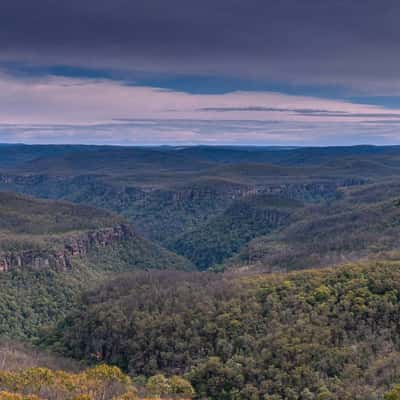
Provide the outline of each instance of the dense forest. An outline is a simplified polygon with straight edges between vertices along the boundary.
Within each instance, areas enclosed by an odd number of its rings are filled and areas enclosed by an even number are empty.
[[[400,319],[400,265],[399,261],[400,205],[400,148],[360,147],[319,149],[222,148],[128,148],[85,146],[12,146],[15,156],[0,159],[0,400],[128,400],[145,398],[231,400],[396,400],[400,398]]]
[[[138,273],[126,275],[85,294],[80,307],[62,322],[46,342],[68,355],[81,359],[97,359],[117,365],[132,375],[150,375],[162,372],[169,374],[184,374],[190,381],[200,398],[219,399],[341,399],[380,399],[400,378],[399,306],[400,302],[400,264],[396,262],[380,262],[357,265],[348,265],[331,270],[238,278],[212,274],[174,273]]]
[[[12,146],[13,159],[5,156],[0,165],[0,190],[18,192],[42,198],[68,201],[111,211],[134,226],[136,232],[145,238],[188,259],[199,269],[253,268],[259,270],[287,270],[334,265],[397,250],[396,229],[400,163],[400,148],[395,146],[382,147],[370,146],[315,148],[221,147],[161,147],[147,148],[99,146]],[[376,231],[383,232],[376,242]],[[313,240],[321,236],[325,240]]]
[[[0,400],[400,400],[400,0],[0,0]]]
[[[138,269],[192,269],[190,262],[141,237],[119,217],[108,212],[90,207],[55,201],[40,200],[10,193],[0,193],[0,335],[23,338],[35,338],[39,330],[63,318],[78,300],[82,291],[93,286],[116,273]]]
[[[195,264],[199,270],[204,270],[219,264],[237,252],[253,238],[266,235],[280,227],[289,224],[290,218],[296,208],[301,207],[301,203],[294,200],[278,198],[271,196],[260,195],[258,196],[250,196],[234,203],[222,214],[212,219],[198,230],[192,231],[182,236],[168,247],[177,253],[185,256]]]

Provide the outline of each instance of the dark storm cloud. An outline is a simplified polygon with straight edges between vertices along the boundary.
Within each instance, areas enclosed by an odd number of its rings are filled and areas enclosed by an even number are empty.
[[[1,0],[0,5],[0,60],[50,64],[80,65],[99,68],[114,68],[160,72],[230,74],[241,76],[346,85],[373,91],[390,90],[398,76],[400,61],[399,43],[400,39],[400,2],[393,0],[246,0],[141,0],[71,0],[67,1],[49,0]]]

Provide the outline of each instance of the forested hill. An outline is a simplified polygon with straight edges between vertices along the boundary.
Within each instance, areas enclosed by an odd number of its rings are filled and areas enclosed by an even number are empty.
[[[0,334],[16,338],[31,338],[37,335],[38,331],[60,319],[73,307],[81,292],[119,272],[140,269],[192,269],[190,262],[141,237],[127,222],[120,217],[105,211],[86,206],[56,201],[41,200],[10,193],[0,193]]]
[[[83,298],[81,306],[61,323],[53,336],[44,341],[77,358],[92,359],[95,353],[100,360],[115,364],[132,374],[184,373],[191,382],[200,398],[219,399],[258,399],[377,400],[396,383],[400,382],[400,343],[399,339],[400,321],[400,263],[396,261],[343,266],[332,270],[315,271],[235,278],[207,273],[138,273],[126,275],[87,293]]]
[[[171,264],[177,268],[190,268],[190,264],[183,259],[140,237],[128,223],[121,217],[104,210],[82,205],[75,205],[71,203],[36,199],[12,193],[0,193],[0,265],[4,271],[16,267],[24,267],[38,269],[43,269],[47,267],[72,268],[75,261],[81,262],[104,253],[112,254],[118,247],[122,254],[115,259],[115,265],[123,263],[133,266],[142,263],[141,268],[160,267],[162,262],[167,269]]]
[[[198,269],[243,268],[247,269],[284,270],[332,265],[396,250],[396,209],[392,207],[397,202],[400,167],[400,146],[364,146],[305,148],[283,148],[234,146],[154,147],[80,146],[42,146],[8,145],[0,148],[0,190],[18,192],[41,198],[69,201],[112,211],[133,224],[137,233],[156,244],[191,260]],[[377,229],[383,229],[383,240],[371,247]],[[337,232],[345,225],[346,240]],[[326,237],[324,241],[311,240],[317,236]],[[359,224],[365,221],[366,232]],[[357,221],[347,226],[347,220]]]
[[[176,396],[174,387],[181,382],[195,399],[229,400],[393,400],[400,389],[400,341],[400,265],[399,261],[400,205],[400,150],[396,147],[362,147],[319,149],[223,148],[195,147],[191,148],[39,147],[16,146],[14,157],[0,163],[0,336],[26,340],[99,368],[103,363],[121,368],[123,372],[104,366],[106,373],[130,374],[138,388],[163,387],[163,397]],[[56,382],[68,377],[69,382],[87,382],[88,372],[67,372],[51,369],[41,371]],[[24,370],[6,375],[7,381],[0,390],[7,390],[31,373]],[[49,398],[26,387],[13,392]]]

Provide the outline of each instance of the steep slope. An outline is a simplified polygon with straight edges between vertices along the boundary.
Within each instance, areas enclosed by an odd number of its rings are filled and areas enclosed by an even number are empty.
[[[370,251],[360,248],[363,240],[368,247],[371,241],[361,228],[343,223],[344,219],[355,218],[369,223],[368,233],[373,235],[373,229],[384,229],[385,236],[392,244],[379,244],[378,250],[386,251],[397,246],[390,236],[397,232],[381,225],[378,220],[391,222],[374,199],[375,197],[388,204],[396,197],[400,164],[400,147],[386,147],[364,146],[324,148],[265,148],[240,147],[136,148],[117,147],[59,148],[55,147],[30,149],[40,155],[11,170],[0,173],[0,190],[11,190],[39,197],[70,201],[80,204],[87,204],[116,212],[134,224],[139,234],[191,259],[202,269],[224,262],[239,252],[240,256],[228,263],[242,266],[265,265],[265,269],[291,269],[327,265],[348,260],[354,260],[379,251]],[[304,210],[294,212],[296,224],[290,219],[272,225],[259,206],[246,202],[250,195],[279,197],[283,201],[292,200],[304,203]],[[363,195],[352,195],[350,188],[365,187]],[[325,237],[325,247],[314,238]],[[341,240],[340,229],[347,230]],[[396,216],[389,210],[388,215]]]
[[[358,188],[343,188],[341,198],[336,201],[325,204],[308,206],[296,212],[294,222],[278,232],[256,238],[243,247],[238,255],[225,263],[227,267],[240,267],[256,269],[265,271],[278,270],[285,271],[295,269],[330,266],[346,262],[369,258],[383,258],[399,248],[400,222],[400,210],[398,196],[398,183],[381,183]]]
[[[70,201],[81,204],[88,204],[98,207],[109,209],[122,215],[134,223],[137,230],[148,238],[164,244],[173,237],[195,227],[223,211],[234,200],[254,191],[254,186],[241,183],[234,180],[206,176],[181,184],[176,183],[168,188],[154,188],[150,190],[128,185],[123,182],[106,182],[103,177],[96,175],[89,175],[73,177],[55,177],[40,175],[15,175],[5,174],[0,176],[0,190],[11,190],[39,197]]]
[[[81,262],[90,262],[92,258],[98,258],[100,263],[102,256],[110,269],[110,256],[116,256],[115,264],[121,266],[125,262],[125,270],[137,266],[144,268],[186,268],[185,261],[156,245],[146,241],[137,234],[122,218],[104,211],[85,206],[79,206],[68,203],[40,200],[21,196],[11,193],[0,193],[0,270],[4,271],[18,267],[25,267],[41,269],[48,267],[53,267],[61,269],[72,268],[75,259]],[[120,258],[115,252],[121,252]]]
[[[158,190],[148,193],[140,200],[133,203],[124,213],[128,219],[137,221],[139,231],[145,236],[166,246],[185,232],[195,229],[221,213],[235,200],[247,196],[255,190],[253,186],[240,183],[233,180],[207,177],[191,181],[184,185],[177,185],[168,189]]]
[[[39,200],[10,193],[0,193],[0,291],[2,295],[0,299],[0,335],[9,335],[23,337],[31,337],[36,335],[39,329],[63,317],[73,306],[81,291],[112,274],[137,269],[190,269],[191,265],[188,261],[142,238],[119,217],[97,209],[60,202]]]
[[[165,246],[184,234],[199,228],[228,209],[234,201],[252,194],[263,194],[309,202],[320,202],[337,199],[339,187],[365,184],[365,180],[356,178],[318,177],[307,177],[299,175],[274,174],[269,166],[252,165],[220,168],[218,173],[214,171],[203,172],[200,177],[190,179],[186,177],[186,183],[180,183],[180,177],[172,172],[168,175],[178,181],[162,188],[157,185],[152,188],[131,185],[129,181],[130,177],[115,177],[111,180],[107,177],[96,175],[84,175],[72,177],[36,175],[14,175],[6,174],[0,175],[0,190],[11,190],[39,197],[66,200],[81,204],[88,204],[114,211],[133,222],[137,230],[144,236]],[[159,182],[164,176],[159,172]]]
[[[250,195],[234,202],[222,214],[215,217],[197,229],[183,235],[168,245],[170,249],[188,258],[201,270],[219,264],[232,255],[253,238],[267,234],[283,226],[290,224],[292,213],[303,205],[298,201],[266,195]]]

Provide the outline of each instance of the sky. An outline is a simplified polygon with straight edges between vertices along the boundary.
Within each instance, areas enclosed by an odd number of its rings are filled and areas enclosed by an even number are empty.
[[[112,144],[129,145],[169,145],[223,144],[316,146],[366,144],[400,144],[400,2],[395,0],[78,0],[0,0],[0,142]]]

